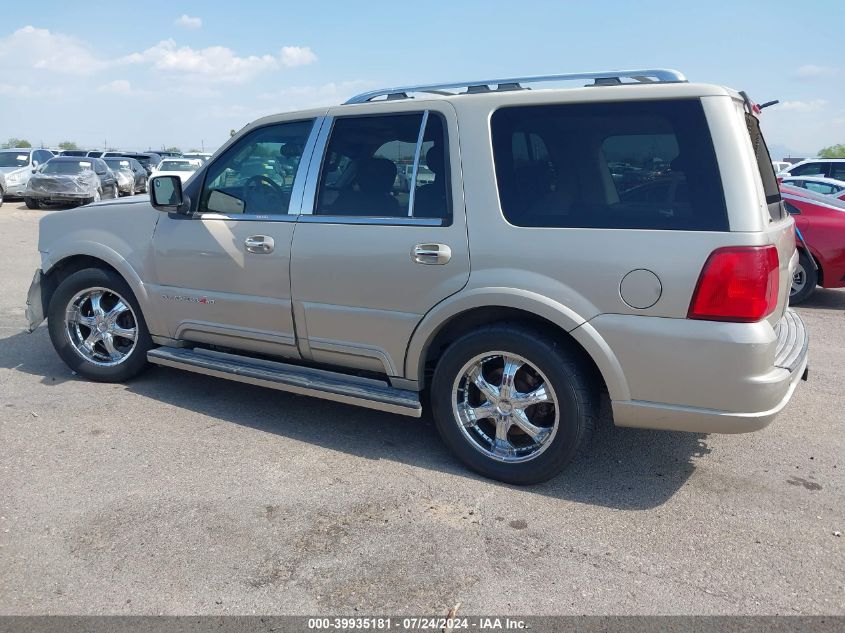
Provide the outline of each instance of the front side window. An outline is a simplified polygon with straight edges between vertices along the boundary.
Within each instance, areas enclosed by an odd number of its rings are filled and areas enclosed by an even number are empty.
[[[508,222],[518,226],[728,231],[727,211],[714,150],[701,103],[696,100],[672,100],[505,107],[494,112],[491,121],[494,158],[501,208]]]
[[[315,215],[374,217],[414,217],[447,218],[450,212],[444,123],[440,115],[430,112],[427,117],[422,113],[399,114],[380,116],[341,117],[334,124],[321,169]],[[425,127],[420,135],[423,122]]]
[[[209,167],[200,200],[199,212],[232,215],[283,215],[289,212],[291,195],[298,168],[313,121],[303,121],[265,126],[248,134],[231,147]]]

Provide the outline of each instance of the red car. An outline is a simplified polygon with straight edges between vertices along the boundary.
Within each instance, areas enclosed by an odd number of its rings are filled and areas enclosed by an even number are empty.
[[[804,243],[798,241],[800,261],[799,266],[794,273],[790,301],[794,305],[807,299],[813,292],[817,285],[827,288],[845,288],[845,202],[834,197],[819,194],[803,189],[782,185],[781,192],[786,208],[793,216]],[[812,261],[806,252],[808,248],[812,256]]]

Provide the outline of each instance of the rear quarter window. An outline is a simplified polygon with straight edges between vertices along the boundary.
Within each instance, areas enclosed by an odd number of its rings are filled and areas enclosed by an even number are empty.
[[[495,111],[490,122],[500,205],[507,220],[515,226],[527,226],[717,231],[729,231],[726,207],[714,149],[701,102],[687,99],[506,107]]]

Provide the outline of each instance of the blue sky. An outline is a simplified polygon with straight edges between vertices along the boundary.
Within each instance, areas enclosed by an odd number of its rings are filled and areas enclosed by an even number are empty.
[[[785,103],[764,111],[764,128],[774,155],[789,150],[805,155],[833,143],[845,143],[845,58],[842,54],[845,1],[815,0],[810,7],[774,0],[756,2],[614,1],[593,2],[521,0],[517,2],[477,1],[301,2],[240,0],[236,2],[168,1],[75,3],[41,0],[36,3],[13,2],[4,7],[0,38],[0,138],[21,137],[51,145],[69,139],[85,146],[135,148],[170,146],[215,148],[227,138],[229,132],[264,114],[338,102],[357,92],[384,85],[616,68],[665,67],[680,69],[690,80],[718,83],[746,90],[757,101],[779,99]]]

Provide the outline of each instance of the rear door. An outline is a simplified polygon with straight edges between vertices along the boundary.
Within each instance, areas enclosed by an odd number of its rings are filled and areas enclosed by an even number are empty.
[[[302,356],[317,361],[401,376],[407,343],[422,316],[441,300],[463,288],[469,277],[469,261],[455,110],[444,102],[424,104],[410,102],[399,104],[367,104],[330,110],[313,158],[302,213],[296,227],[291,258],[291,280],[296,324]],[[406,186],[399,173],[411,170],[411,186]],[[435,177],[413,178],[422,169]]]

